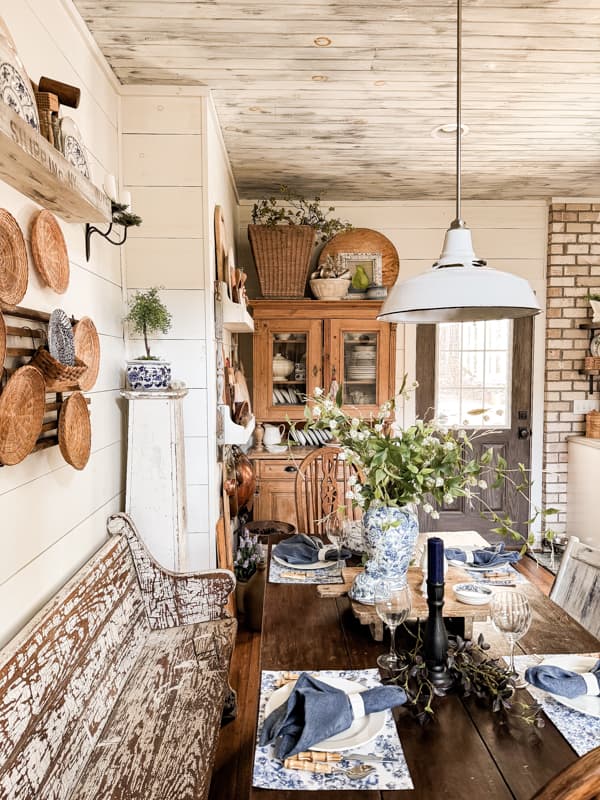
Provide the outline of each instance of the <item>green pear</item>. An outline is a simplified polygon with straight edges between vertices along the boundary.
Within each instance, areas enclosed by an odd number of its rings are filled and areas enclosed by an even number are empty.
[[[352,287],[359,291],[364,291],[369,287],[370,281],[364,269],[361,265],[358,265],[355,273],[352,279]]]

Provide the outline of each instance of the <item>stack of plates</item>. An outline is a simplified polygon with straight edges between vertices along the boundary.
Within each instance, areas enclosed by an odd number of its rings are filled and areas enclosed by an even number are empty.
[[[305,401],[304,394],[290,387],[273,388],[272,401],[273,405],[304,405]]]
[[[376,376],[376,345],[356,345],[351,348],[349,356],[346,362],[347,372],[347,376],[349,380],[374,380]]]

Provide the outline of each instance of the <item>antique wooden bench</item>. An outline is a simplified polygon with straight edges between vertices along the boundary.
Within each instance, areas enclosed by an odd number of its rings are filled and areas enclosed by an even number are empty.
[[[226,616],[225,606],[236,582],[227,570],[178,575],[161,568],[150,556],[128,516],[119,513],[108,520],[110,539],[0,654],[0,799],[11,800],[196,800],[206,797],[223,713],[234,713],[235,698],[228,685],[228,669],[236,631],[236,620]]]

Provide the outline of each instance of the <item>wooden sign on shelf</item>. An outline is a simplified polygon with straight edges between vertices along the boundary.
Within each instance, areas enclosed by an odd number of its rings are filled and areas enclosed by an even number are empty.
[[[4,102],[0,102],[0,177],[16,189],[34,201],[53,211],[64,220],[71,222],[111,222],[111,203],[105,193],[86,178],[57,150]]]

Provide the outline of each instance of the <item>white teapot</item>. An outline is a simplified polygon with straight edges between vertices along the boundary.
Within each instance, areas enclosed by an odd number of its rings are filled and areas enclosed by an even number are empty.
[[[281,424],[278,426],[268,424],[264,424],[264,436],[263,441],[266,447],[267,446],[277,445],[281,443],[281,439],[285,431],[285,425]]]

